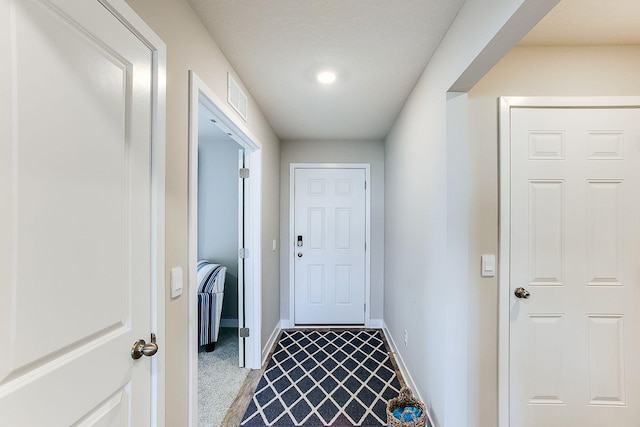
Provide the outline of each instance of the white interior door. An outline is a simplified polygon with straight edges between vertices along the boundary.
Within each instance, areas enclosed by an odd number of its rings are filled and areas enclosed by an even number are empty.
[[[246,254],[241,254],[239,249],[238,260],[238,267],[237,300],[238,324],[239,330],[246,327],[245,310],[245,258]],[[245,239],[245,219],[246,212],[245,195],[246,179],[240,176],[238,180],[238,248],[248,248]],[[245,338],[238,332],[238,361],[239,367],[245,367],[246,363],[245,354]],[[238,165],[239,171],[245,168],[245,150],[241,147],[238,152]]]
[[[592,427],[601,426],[636,427],[640,421],[640,377],[633,366],[640,358],[640,181],[640,109],[633,108],[512,108],[511,113],[511,212],[510,389],[510,425],[515,427],[542,426],[569,426]],[[514,296],[517,287],[524,287],[530,294],[528,300]]]
[[[326,169],[296,168],[294,183],[294,248],[293,259],[295,275],[295,324],[364,324],[365,314],[365,203],[365,169]]]
[[[0,0],[0,208],[0,424],[8,426],[51,426],[92,425],[109,426],[150,425],[151,358],[131,359],[132,343],[141,338],[150,341],[151,231],[151,157],[152,52],[98,1],[74,0]]]

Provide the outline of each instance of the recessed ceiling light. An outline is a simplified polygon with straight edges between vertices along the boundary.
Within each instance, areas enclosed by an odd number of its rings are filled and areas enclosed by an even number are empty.
[[[336,81],[336,74],[330,71],[322,71],[324,72],[320,72],[317,76],[317,80],[321,83],[326,84],[330,84]]]

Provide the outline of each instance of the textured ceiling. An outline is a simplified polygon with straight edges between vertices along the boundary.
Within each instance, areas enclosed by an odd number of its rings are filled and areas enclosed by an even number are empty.
[[[640,0],[562,0],[556,7],[527,34],[519,44],[524,45],[612,45],[640,44]]]
[[[284,140],[363,139],[383,139],[434,51],[449,27],[464,0],[219,0],[188,0],[253,96],[279,137]],[[563,0],[521,41],[519,45],[597,45],[640,44],[640,0]],[[326,68],[338,73],[337,83],[324,87],[315,80],[316,73]]]
[[[279,137],[284,140],[305,139],[381,139],[385,137],[405,101],[458,11],[465,0],[303,0],[188,0],[258,104]],[[333,85],[323,86],[315,80],[316,73],[324,69],[333,69],[337,74],[337,81]]]

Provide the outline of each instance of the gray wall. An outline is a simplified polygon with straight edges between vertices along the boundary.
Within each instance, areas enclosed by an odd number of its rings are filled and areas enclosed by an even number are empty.
[[[238,281],[238,199],[239,195],[238,182],[238,159],[240,146],[230,138],[225,140],[211,141],[199,141],[198,166],[198,259],[205,259],[223,265],[227,267],[223,302],[222,319],[238,319],[238,309],[237,289]]]
[[[289,234],[290,168],[290,163],[371,163],[371,180],[370,184],[371,194],[371,319],[383,319],[383,287],[384,265],[384,149],[382,141],[283,141],[281,145],[281,153],[280,190],[281,196],[280,205],[281,217],[280,230],[281,240],[280,274],[281,278],[280,305],[281,314],[283,319],[289,319],[289,291],[290,287],[288,245],[292,238]]]
[[[477,372],[480,356],[468,349],[468,341],[476,339],[471,331],[467,332],[468,309],[479,302],[463,296],[468,283],[467,273],[459,274],[471,264],[473,273],[478,270],[467,256],[468,239],[466,207],[468,203],[466,174],[468,149],[465,139],[464,95],[446,98],[454,83],[461,91],[467,83],[473,86],[557,1],[535,0],[467,0],[411,93],[385,141],[385,281],[384,320],[392,339],[398,346],[398,356],[407,367],[417,392],[427,405],[436,425],[450,427],[484,425],[497,426],[497,406],[494,392],[497,378],[493,377],[486,389],[466,393],[469,381],[467,372]],[[481,406],[482,414],[468,414],[468,406]],[[408,332],[408,346],[403,343],[403,330]],[[473,324],[473,329],[484,328],[484,324]],[[495,157],[495,151],[482,154]]]

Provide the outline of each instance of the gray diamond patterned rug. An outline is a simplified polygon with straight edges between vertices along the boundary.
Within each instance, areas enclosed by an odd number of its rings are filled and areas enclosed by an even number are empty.
[[[381,330],[333,330],[327,331],[305,330],[284,330],[243,417],[241,426],[386,426],[386,402],[398,395],[401,388],[401,375],[395,370]]]

